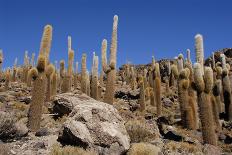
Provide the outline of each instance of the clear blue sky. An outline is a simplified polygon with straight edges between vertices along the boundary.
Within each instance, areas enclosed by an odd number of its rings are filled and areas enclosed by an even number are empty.
[[[13,64],[15,57],[18,57],[20,63],[22,63],[25,50],[28,50],[30,55],[33,51],[38,54],[43,28],[47,23],[53,25],[53,37],[51,53],[51,61],[63,59],[67,60],[67,36],[72,35],[72,46],[75,51],[75,60],[80,61],[82,52],[87,52],[88,66],[90,68],[92,61],[92,52],[96,51],[97,55],[100,55],[101,43],[102,39],[106,38],[110,44],[113,17],[116,13],[119,17],[118,34],[118,62],[117,67],[123,64],[128,60],[136,64],[147,63],[151,60],[151,56],[154,55],[156,59],[165,58],[172,58],[181,52],[185,52],[187,48],[191,49],[193,57],[194,53],[194,38],[195,34],[200,33],[204,36],[205,55],[209,56],[212,51],[227,47],[232,47],[232,0],[0,0],[0,46],[3,50],[5,59],[4,66],[8,66]]]

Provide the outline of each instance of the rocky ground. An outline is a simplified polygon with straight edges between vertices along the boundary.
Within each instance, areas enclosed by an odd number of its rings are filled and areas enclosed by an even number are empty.
[[[26,127],[27,117],[27,112],[31,101],[30,90],[23,83],[11,83],[11,88],[7,91],[0,92],[0,137],[1,141],[0,146],[1,154],[33,155],[56,154],[71,152],[75,154],[140,154],[139,150],[146,150],[152,154],[162,154],[166,155],[171,154],[221,154],[219,153],[230,154],[232,151],[232,123],[221,121],[223,128],[219,135],[219,147],[215,147],[208,145],[202,145],[201,132],[187,130],[182,128],[179,123],[180,117],[178,102],[175,88],[171,88],[170,93],[162,91],[163,117],[156,118],[156,108],[150,105],[149,100],[146,101],[147,107],[146,111],[142,113],[138,111],[138,90],[131,90],[129,86],[125,85],[117,85],[116,98],[116,102],[113,106],[93,99],[77,90],[69,93],[56,95],[51,102],[47,102],[44,107],[44,112],[41,125],[41,129],[35,133],[30,133]],[[165,85],[162,83],[162,90],[165,90]]]

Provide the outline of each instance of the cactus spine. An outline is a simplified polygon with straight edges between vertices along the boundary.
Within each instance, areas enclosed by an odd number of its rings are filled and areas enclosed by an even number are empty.
[[[211,68],[210,67],[206,67],[205,72],[205,76],[203,80],[202,68],[200,67],[202,67],[200,63],[195,63],[194,66],[194,73],[195,87],[197,92],[199,109],[200,111],[200,117],[202,128],[202,134],[204,143],[210,144],[213,145],[217,145],[217,139],[215,131],[215,127],[213,121],[213,117],[211,105],[210,94],[211,91],[213,86],[213,73]]]
[[[77,89],[78,85],[78,62],[76,62],[75,68],[74,81],[74,89]]]
[[[102,67],[105,68],[104,70],[107,76],[106,89],[105,97],[104,98],[104,102],[111,104],[113,104],[114,100],[115,85],[116,75],[116,64],[117,46],[117,33],[118,21],[118,17],[116,14],[114,17],[113,28],[111,44],[110,53],[110,60],[108,68],[106,65],[106,62],[104,59],[104,65],[106,66]],[[107,54],[103,52],[104,55],[103,56],[105,60],[106,55]]]

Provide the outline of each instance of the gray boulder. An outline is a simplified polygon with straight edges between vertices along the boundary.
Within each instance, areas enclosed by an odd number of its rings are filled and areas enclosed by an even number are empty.
[[[113,106],[106,103],[100,102],[93,99],[84,94],[65,93],[65,94],[56,95],[56,99],[60,100],[65,101],[65,105],[72,105],[73,108],[67,120],[63,125],[62,129],[60,131],[58,139],[59,142],[64,145],[72,145],[82,147],[85,149],[90,149],[94,150],[100,154],[106,155],[110,154],[117,155],[125,153],[129,149],[130,145],[130,139],[124,125],[124,121],[121,117],[118,112]],[[64,106],[69,107],[71,106]]]

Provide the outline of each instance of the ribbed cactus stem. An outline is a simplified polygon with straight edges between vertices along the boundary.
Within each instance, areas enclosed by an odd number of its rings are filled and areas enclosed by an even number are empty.
[[[68,36],[68,51],[71,51],[72,49],[72,45],[71,42],[72,44],[71,37],[71,36]]]
[[[47,90],[46,95],[46,101],[50,101],[51,97],[51,75],[54,73],[55,69],[53,65],[51,64],[50,64],[46,67],[46,70],[45,74],[46,72],[47,82],[47,87],[46,92]]]
[[[195,63],[194,66],[194,76],[196,91],[197,89],[198,102],[200,113],[200,117],[202,128],[202,134],[204,143],[210,144],[213,145],[217,145],[217,139],[215,131],[214,120],[213,122],[212,105],[210,95],[213,85],[213,72],[211,68],[210,67],[206,67],[205,69],[204,78],[203,80],[201,65],[200,63]]]
[[[14,61],[14,67],[17,67],[18,62],[18,58],[16,57]]]
[[[190,49],[187,49],[187,62],[191,64],[192,64],[191,59],[191,54]]]
[[[7,70],[5,74],[5,90],[8,90],[9,88],[10,81],[10,77],[11,73],[10,75],[10,69],[7,69]]]
[[[36,131],[40,128],[40,124],[42,115],[42,110],[44,103],[45,99],[46,83],[47,78],[46,77],[45,72],[46,58],[44,55],[40,55],[38,59],[37,66],[38,76],[34,78],[32,93],[32,102],[31,102],[28,114],[28,127],[30,131]]]
[[[144,79],[142,78],[145,78],[141,76],[140,78],[139,76],[139,83],[138,81],[140,90],[140,96],[139,94],[140,98],[139,97],[140,110],[141,112],[145,110],[146,109],[145,100],[145,90],[144,83]]]
[[[84,54],[86,53],[82,54],[82,58],[81,71],[81,91],[86,94],[87,94],[87,84],[86,86],[87,80],[87,74],[86,59],[86,54]]]
[[[179,54],[178,56],[177,63],[179,65],[177,65],[179,73],[184,67],[183,58],[184,60],[183,54]]]
[[[31,66],[34,66],[35,62],[34,63],[35,59],[35,53],[32,53],[30,65],[31,63]]]
[[[103,39],[101,49],[101,54],[102,58],[101,56],[102,62],[102,68],[105,73],[106,73],[108,69],[106,68],[108,67],[107,64],[107,52],[106,54],[107,50],[107,40],[105,39]]]
[[[86,93],[89,97],[90,95],[90,78],[89,71],[86,71],[86,91],[87,89]]]
[[[203,40],[203,36],[201,34],[197,34],[195,37],[195,46],[196,58],[196,62],[201,64],[201,69],[203,75],[204,73],[204,51]]]
[[[224,107],[225,111],[225,116],[226,120],[231,121],[232,121],[232,106],[231,85],[230,80],[228,75],[228,71],[226,67],[225,69],[223,69],[222,75],[223,91],[224,101],[225,109]]]
[[[46,59],[46,64],[50,63],[49,62],[49,57],[51,46],[52,37],[52,33],[53,29],[51,25],[46,25],[44,28],[44,29],[41,41],[40,48],[40,54],[41,54],[45,55]]]
[[[110,53],[110,61],[109,66],[110,70],[107,74],[106,92],[104,99],[104,102],[111,104],[113,104],[114,100],[115,85],[116,77],[116,66],[117,44],[117,33],[118,21],[118,17],[116,14],[114,17],[113,28],[111,44]]]
[[[216,66],[215,63],[215,59],[214,52],[212,52],[212,67],[214,70]]]
[[[94,56],[94,60],[92,68],[92,73],[91,88],[91,95],[94,99],[98,100],[99,99],[98,96],[98,92],[99,94],[98,89],[98,56]]]
[[[220,54],[221,61],[222,67],[222,69],[225,69],[226,67],[226,62],[225,55],[224,54]]]
[[[158,118],[162,113],[162,109],[161,98],[161,80],[159,76],[157,76],[155,77],[154,86],[155,99],[156,101],[157,114]]]
[[[57,79],[57,73],[55,72],[54,71],[51,77],[51,97],[55,96],[57,93],[57,82],[58,84]]]
[[[68,76],[70,76],[71,78],[73,70],[74,54],[74,51],[72,50],[71,49],[68,53]]]

